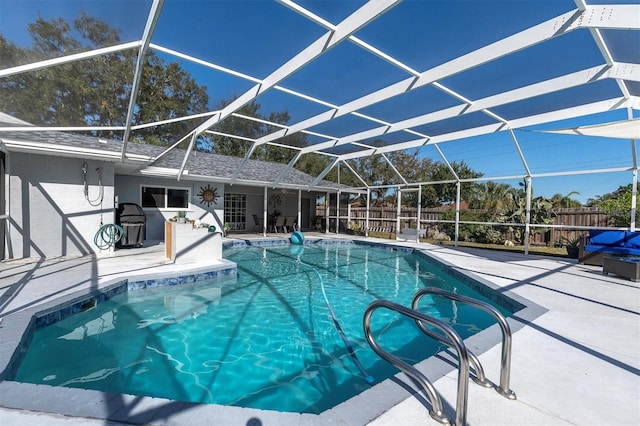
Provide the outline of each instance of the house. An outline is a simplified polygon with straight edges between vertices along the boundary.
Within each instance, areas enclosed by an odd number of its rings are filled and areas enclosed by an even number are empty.
[[[29,124],[0,113],[0,151],[1,183],[0,212],[5,212],[2,229],[4,245],[1,259],[42,258],[91,254],[102,251],[94,243],[94,238],[103,224],[114,223],[117,203],[134,203],[143,207],[146,215],[146,240],[164,240],[164,222],[181,214],[222,229],[225,223],[235,232],[254,230],[253,214],[263,217],[276,211],[283,215],[300,217],[301,228],[307,228],[317,197],[338,191],[339,185],[325,180],[314,184],[315,178],[286,165],[254,160],[249,160],[240,168],[244,159],[193,151],[178,178],[186,151],[177,149],[165,152],[166,147],[129,142],[123,155],[123,142],[37,128],[27,131],[10,128]],[[279,176],[278,185],[274,187],[274,176]]]

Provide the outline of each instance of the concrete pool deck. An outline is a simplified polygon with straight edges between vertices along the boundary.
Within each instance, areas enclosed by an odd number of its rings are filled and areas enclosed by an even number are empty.
[[[470,272],[500,288],[535,302],[547,311],[531,321],[519,320],[517,314],[511,321],[523,323],[514,334],[510,388],[517,393],[517,401],[509,401],[494,391],[470,383],[467,422],[472,425],[635,425],[640,422],[640,285],[612,275],[603,276],[601,267],[578,265],[575,260],[424,244],[397,242],[402,245],[418,248],[462,271]],[[440,424],[429,417],[425,398],[412,396],[402,383],[410,382],[402,373],[396,381],[387,380],[380,385],[384,392],[353,398],[349,409],[336,408],[327,416],[301,415],[226,407],[213,417],[207,407],[152,398],[115,396],[88,390],[86,399],[64,388],[57,388],[57,397],[52,400],[22,391],[20,384],[0,381],[0,401],[15,401],[11,404],[0,404],[0,422],[4,425],[108,425],[141,423],[145,424],[270,425],[308,424],[433,425]],[[0,264],[0,327],[8,327],[12,317],[26,309],[47,304],[65,294],[95,288],[118,277],[149,274],[180,272],[182,268],[204,267],[204,264],[178,266],[164,261],[162,245],[141,249],[119,250],[113,256],[54,259],[43,261],[11,261]],[[434,381],[435,388],[442,394],[446,414],[452,419],[456,400],[456,371]],[[490,380],[499,381],[500,344],[478,355]],[[372,419],[366,413],[381,402],[375,398],[386,393],[399,401],[391,408]],[[320,238],[340,238],[334,235],[320,234]],[[387,244],[397,244],[388,240],[370,240]]]

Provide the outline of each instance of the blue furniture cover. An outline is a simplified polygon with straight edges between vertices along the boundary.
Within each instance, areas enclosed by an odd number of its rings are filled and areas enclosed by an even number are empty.
[[[584,252],[598,252],[608,254],[627,255],[640,256],[640,232],[636,232],[612,230],[590,230],[589,244],[584,247]]]

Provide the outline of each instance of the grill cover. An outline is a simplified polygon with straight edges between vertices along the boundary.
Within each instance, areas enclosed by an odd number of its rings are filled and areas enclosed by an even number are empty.
[[[133,246],[142,247],[146,234],[146,215],[142,207],[134,203],[119,203],[118,208],[116,211],[116,223],[123,228],[123,236],[117,244],[118,247]]]

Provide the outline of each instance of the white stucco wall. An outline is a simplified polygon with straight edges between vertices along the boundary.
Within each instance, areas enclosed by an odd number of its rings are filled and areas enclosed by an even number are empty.
[[[190,206],[186,214],[189,219],[198,219],[205,223],[216,226],[218,230],[223,230],[224,185],[210,182],[177,181],[173,179],[164,179],[152,177],[130,176],[115,176],[115,194],[118,198],[118,202],[129,202],[141,205],[141,186],[159,186],[175,188],[184,188],[190,190]],[[178,209],[155,209],[144,209],[147,216],[146,233],[147,240],[155,240],[164,241],[164,225],[165,221],[177,215]],[[209,206],[200,203],[198,196],[201,186],[208,186],[217,189],[218,197],[215,204]]]
[[[102,252],[94,243],[94,237],[102,224],[115,223],[114,196],[121,202],[131,202],[141,205],[141,186],[159,186],[190,189],[190,205],[187,213],[188,219],[198,219],[222,230],[224,223],[224,204],[225,184],[212,182],[178,181],[174,179],[136,176],[115,176],[113,163],[82,159],[19,153],[13,152],[7,157],[7,170],[9,178],[8,203],[9,219],[6,258],[41,258],[80,255]],[[227,186],[225,191],[246,195],[246,231],[252,231],[254,227],[252,214],[262,217],[264,188],[237,185]],[[177,209],[145,209],[147,216],[147,240],[164,241],[164,222],[178,214]],[[267,197],[274,193],[280,194],[281,204],[275,207],[284,216],[296,216],[298,211],[298,191],[283,192],[277,189],[269,188]],[[84,175],[82,167],[87,162],[87,181],[89,185],[89,200],[96,201],[99,195],[98,175],[97,168],[101,168],[104,195],[102,204],[89,202],[84,195]],[[218,197],[215,203],[208,206],[200,202],[198,194],[205,185],[216,189]],[[303,192],[303,227],[308,223],[309,210],[313,207],[313,194]],[[275,206],[268,204],[267,209],[270,215]]]
[[[9,186],[8,197],[10,220],[6,255],[8,258],[49,257],[79,255],[100,252],[93,242],[94,235],[100,229],[101,217],[104,223],[114,223],[113,197],[114,168],[112,163],[78,159],[18,153],[13,152],[8,159]],[[102,206],[93,206],[85,199],[82,166],[85,161],[88,166],[87,180],[89,185],[89,199],[96,200],[99,193],[97,168],[101,166],[104,195]]]

